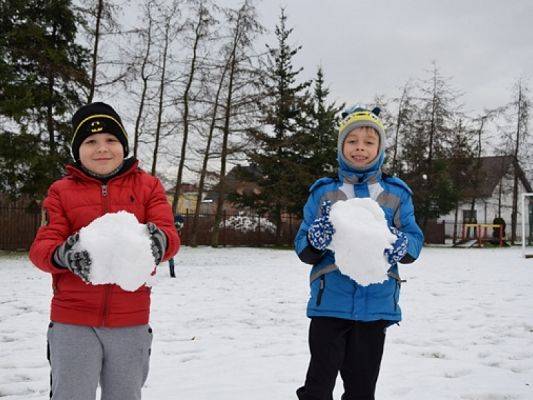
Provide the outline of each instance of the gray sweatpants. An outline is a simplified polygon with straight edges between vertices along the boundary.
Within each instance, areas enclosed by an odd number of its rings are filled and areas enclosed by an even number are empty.
[[[101,387],[101,400],[141,400],[141,389],[147,378],[149,367],[150,350],[152,341],[152,329],[147,325],[119,328],[97,328],[51,322],[48,331],[49,358],[51,367],[51,400],[95,400],[98,383]]]

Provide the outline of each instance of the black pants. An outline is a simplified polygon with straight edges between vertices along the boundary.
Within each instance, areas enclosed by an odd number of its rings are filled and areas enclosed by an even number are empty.
[[[385,328],[390,324],[386,321],[361,322],[336,318],[322,317],[316,317],[311,320],[309,332],[309,343],[311,358],[304,386],[296,390],[299,400],[333,400],[332,395],[337,375],[340,370],[344,386],[344,393],[341,400],[374,400],[375,389],[380,367],[385,337]]]

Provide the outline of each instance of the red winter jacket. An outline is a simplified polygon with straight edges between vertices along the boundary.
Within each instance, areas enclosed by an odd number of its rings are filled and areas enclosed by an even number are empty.
[[[30,250],[29,257],[37,267],[52,274],[53,296],[51,307],[51,320],[57,322],[90,326],[120,327],[147,324],[149,320],[150,302],[150,289],[144,285],[134,292],[123,291],[119,286],[111,284],[99,285],[86,284],[76,275],[65,269],[56,267],[52,261],[54,251],[66,238],[89,224],[97,218],[109,212],[127,211],[135,215],[140,223],[152,222],[165,233],[167,240],[167,248],[163,260],[171,258],[179,248],[180,240],[173,224],[173,215],[162,186],[159,180],[138,168],[136,161],[132,167],[104,184],[73,166],[67,166],[68,175],[51,185],[43,205],[48,217],[48,223],[40,228]]]

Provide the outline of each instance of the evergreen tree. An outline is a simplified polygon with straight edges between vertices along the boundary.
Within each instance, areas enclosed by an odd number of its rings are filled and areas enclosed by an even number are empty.
[[[288,40],[293,30],[287,27],[287,16],[282,8],[278,26],[276,26],[277,47],[268,47],[268,56],[265,74],[265,100],[261,106],[262,116],[261,120],[266,130],[252,130],[251,135],[257,148],[248,154],[249,160],[260,172],[258,183],[261,189],[261,193],[256,200],[254,205],[258,209],[269,213],[276,226],[276,238],[279,240],[281,234],[282,214],[286,212],[294,212],[303,207],[296,186],[301,185],[305,186],[305,168],[299,163],[300,159],[297,150],[297,142],[301,130],[304,125],[305,111],[307,100],[305,91],[311,82],[297,82],[297,78],[303,68],[295,69],[293,65],[293,59],[302,46],[291,47]]]
[[[295,206],[294,213],[301,214],[302,208],[309,194],[308,187],[316,180],[325,176],[335,176],[337,167],[337,132],[339,120],[339,114],[344,105],[337,106],[333,103],[328,104],[327,99],[329,91],[325,84],[323,69],[319,66],[311,93],[307,94],[308,101],[304,110],[305,114],[302,120],[302,127],[295,138],[297,151],[296,155],[298,163],[301,167],[301,182],[292,189],[295,195]]]
[[[15,160],[21,165],[47,169],[36,173],[11,175],[16,181],[10,181],[10,189],[14,195],[26,191],[37,197],[43,193],[32,193],[33,189],[46,187],[49,182],[60,175],[63,163],[68,159],[67,142],[70,135],[70,116],[74,109],[81,104],[80,96],[81,92],[80,88],[88,85],[86,69],[88,54],[86,50],[75,43],[78,19],[72,10],[71,2],[67,0],[39,1],[4,0],[0,4],[0,116],[3,122],[0,131],[3,143],[11,143],[10,154],[2,153],[0,165],[6,165],[8,159]],[[32,142],[35,150],[28,152],[25,147]],[[36,181],[37,177],[44,179],[44,183]],[[2,170],[0,174],[8,174],[8,171]],[[34,139],[23,135],[33,135]]]
[[[321,177],[334,174],[337,168],[337,140],[338,132],[339,114],[344,105],[337,106],[333,103],[327,104],[327,98],[329,94],[329,90],[325,85],[323,69],[320,67],[315,78],[313,92],[310,103],[310,108],[306,120],[309,125],[307,130],[303,130],[304,136],[303,147],[301,150],[301,154],[305,155],[306,159],[305,163],[309,170],[311,177],[311,182]]]

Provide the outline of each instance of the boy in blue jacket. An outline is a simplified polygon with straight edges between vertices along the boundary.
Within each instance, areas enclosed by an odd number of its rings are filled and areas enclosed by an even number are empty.
[[[304,386],[296,390],[299,400],[331,400],[336,378],[339,370],[344,384],[343,400],[373,400],[382,357],[386,327],[401,320],[401,312],[398,304],[401,281],[397,263],[411,263],[418,257],[423,243],[423,235],[415,220],[411,189],[400,179],[383,174],[381,168],[384,160],[385,134],[377,106],[372,111],[358,107],[353,107],[343,113],[343,119],[340,124],[337,149],[339,169],[338,178],[321,178],[311,186],[308,200],[304,207],[304,218],[295,240],[295,249],[301,261],[313,265],[310,274],[311,295],[307,309],[307,315],[311,320],[309,332],[309,342],[311,357]],[[384,255],[389,263],[388,280],[382,283],[362,286],[348,276],[341,273],[336,265],[334,252],[327,248],[331,242],[334,229],[329,219],[329,212],[333,203],[354,197],[363,198],[370,197],[378,203],[383,210],[390,229],[398,237],[392,247],[384,250]]]

